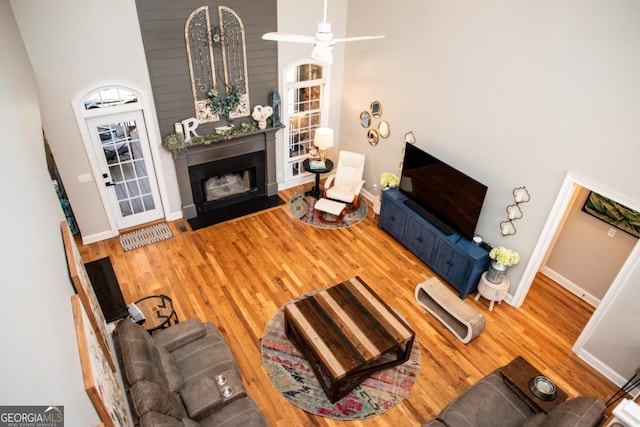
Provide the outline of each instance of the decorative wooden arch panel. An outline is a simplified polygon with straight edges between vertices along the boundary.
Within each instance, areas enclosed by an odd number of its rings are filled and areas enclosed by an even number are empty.
[[[218,86],[218,79],[222,77],[224,81],[224,94],[230,86],[234,85],[240,89],[241,96],[240,103],[236,109],[229,114],[230,118],[246,117],[250,115],[248,78],[246,58],[245,30],[241,19],[233,10],[225,6],[218,6],[218,18],[219,26],[212,28],[208,6],[203,6],[194,10],[189,16],[185,24],[185,38],[195,112],[197,121],[201,123],[220,121],[220,116],[211,108],[208,92],[213,89],[223,92]],[[220,49],[223,73],[216,72],[216,48]]]

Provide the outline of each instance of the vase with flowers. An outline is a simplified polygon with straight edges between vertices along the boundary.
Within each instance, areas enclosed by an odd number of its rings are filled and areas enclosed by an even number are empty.
[[[516,264],[519,262],[519,257],[518,253],[510,249],[503,247],[496,247],[491,250],[489,254],[490,259],[492,260],[488,271],[485,278],[490,282],[496,284],[501,284],[506,273],[507,268]]]
[[[383,172],[380,177],[380,183],[383,189],[394,188],[398,186],[400,182],[400,180],[398,176],[390,172]]]

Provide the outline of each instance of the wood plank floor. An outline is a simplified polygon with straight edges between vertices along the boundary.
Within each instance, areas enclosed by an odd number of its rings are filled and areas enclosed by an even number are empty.
[[[175,238],[128,252],[122,251],[116,238],[80,247],[84,262],[110,256],[127,303],[151,294],[165,294],[172,297],[181,320],[197,317],[217,325],[233,352],[241,370],[247,391],[264,413],[271,426],[336,426],[344,423],[309,414],[288,403],[272,386],[261,365],[260,341],[265,325],[278,308],[296,296],[315,289],[325,288],[357,275],[411,323],[422,350],[420,375],[410,394],[401,404],[384,414],[367,420],[350,422],[349,426],[416,426],[433,417],[452,399],[491,371],[522,355],[572,396],[589,395],[606,400],[618,388],[569,350],[593,311],[591,307],[542,275],[538,276],[523,306],[518,309],[502,303],[489,312],[487,300],[474,301],[473,294],[464,301],[486,314],[487,323],[485,331],[469,344],[463,344],[415,302],[413,293],[416,285],[435,274],[378,226],[371,214],[356,226],[338,230],[317,229],[296,220],[285,205],[262,213],[195,231],[180,232],[176,222],[171,224]],[[299,187],[280,193],[287,202]]]

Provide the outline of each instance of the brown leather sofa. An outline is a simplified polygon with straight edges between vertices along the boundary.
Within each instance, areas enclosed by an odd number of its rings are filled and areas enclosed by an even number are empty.
[[[547,414],[534,408],[522,397],[504,382],[504,378],[497,369],[469,388],[450,403],[438,414],[436,418],[423,424],[422,427],[559,427],[592,427],[600,425],[605,413],[605,404],[601,400],[591,397],[581,397],[570,399],[558,405]]]
[[[213,324],[194,319],[186,321],[149,335],[146,330],[128,319],[124,319],[116,325],[113,336],[123,378],[135,424],[144,427],[186,427],[204,426],[211,427],[263,427],[268,425],[261,412],[245,392],[237,366],[230,350]]]

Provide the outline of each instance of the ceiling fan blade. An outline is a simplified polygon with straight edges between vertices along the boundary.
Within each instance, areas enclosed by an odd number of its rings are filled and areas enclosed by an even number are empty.
[[[363,36],[353,37],[334,39],[333,41],[334,43],[343,42],[360,41],[364,40],[381,39],[386,37],[383,35],[377,35],[375,36]]]
[[[262,37],[263,40],[278,41],[287,42],[314,44],[315,38],[312,36],[284,33],[271,32],[269,33],[265,33]]]

